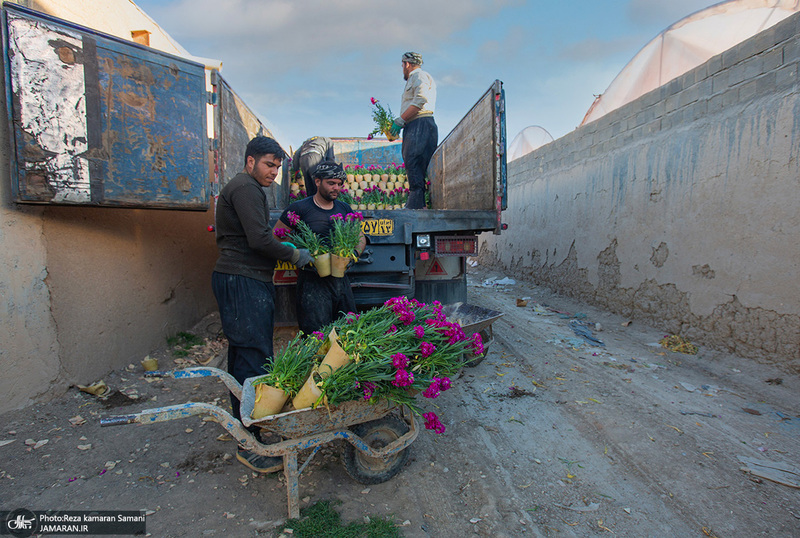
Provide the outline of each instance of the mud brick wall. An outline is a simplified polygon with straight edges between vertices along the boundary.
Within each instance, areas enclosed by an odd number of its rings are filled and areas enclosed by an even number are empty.
[[[481,263],[498,265],[514,276],[525,276],[561,292],[714,348],[785,365],[789,370],[800,371],[800,128],[800,90],[797,65],[800,58],[800,15],[795,15],[633,102],[509,164],[509,208],[504,217],[510,229],[499,237],[484,233],[481,239]]]

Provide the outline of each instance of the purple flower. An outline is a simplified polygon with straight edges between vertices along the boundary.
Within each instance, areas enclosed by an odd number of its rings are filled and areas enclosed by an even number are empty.
[[[314,331],[312,334],[317,340],[322,341],[325,339],[325,335],[322,332],[318,331]]]
[[[279,229],[275,229],[273,230],[273,234],[280,239],[285,239],[289,232],[289,230],[285,228],[281,228]]]
[[[438,383],[434,380],[427,388],[423,393],[423,397],[434,399],[438,397],[440,393],[440,388]]]
[[[331,215],[329,219],[331,221],[343,220],[344,216],[340,213],[336,213],[338,214]]]
[[[473,333],[472,344],[469,346],[473,348],[473,353],[478,356],[483,355],[485,351],[480,333]]]
[[[413,373],[403,369],[398,369],[395,375],[395,380],[391,382],[395,386],[400,387],[404,387],[412,385],[414,381]]]
[[[429,342],[422,342],[420,346],[420,350],[423,357],[428,357],[435,352],[436,346]]]
[[[429,412],[422,415],[425,420],[425,428],[433,430],[438,434],[444,433],[445,429],[444,425],[440,422],[436,414],[432,412]]]
[[[378,103],[379,101],[373,97],[371,97],[371,104],[374,105]]]
[[[370,400],[376,388],[375,384],[371,382],[356,382],[356,387],[362,389],[364,396],[364,400]]]
[[[407,367],[410,361],[403,353],[398,353],[391,356],[392,360],[392,364],[395,368],[399,369],[403,369]]]
[[[416,326],[414,329],[415,335],[418,338],[424,338],[425,334],[425,332],[424,327],[420,326]]]
[[[373,135],[372,134],[368,134],[367,136],[367,140],[371,140],[373,139]]]
[[[289,211],[287,214],[288,221],[289,225],[293,227],[297,225],[301,219],[299,215],[293,211]]]
[[[416,317],[414,313],[408,310],[406,310],[399,314],[399,318],[401,322],[405,325],[409,325],[414,322],[415,318]]]
[[[442,377],[444,378],[434,378],[438,380],[438,384],[439,388],[441,391],[445,391],[451,388],[451,382],[450,378],[446,377]]]

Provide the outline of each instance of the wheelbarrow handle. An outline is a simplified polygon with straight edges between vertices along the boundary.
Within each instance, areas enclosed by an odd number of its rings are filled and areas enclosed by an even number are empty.
[[[101,427],[131,424],[150,424],[158,422],[162,422],[200,415],[210,415],[242,445],[251,445],[256,442],[253,434],[246,429],[242,423],[225,410],[217,406],[201,402],[190,402],[190,403],[143,410],[132,414],[103,417],[100,422]]]
[[[191,367],[177,370],[161,370],[145,372],[145,377],[170,377],[176,379],[188,379],[204,377],[218,377],[234,395],[237,399],[241,400],[242,396],[242,386],[233,376],[226,372],[217,368],[209,367]]]

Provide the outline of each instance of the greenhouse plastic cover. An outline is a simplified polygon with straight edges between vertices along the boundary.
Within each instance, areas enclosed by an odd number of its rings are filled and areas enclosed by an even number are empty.
[[[800,0],[731,0],[717,4],[686,17],[665,30],[643,47],[615,78],[605,92],[597,97],[583,119],[581,125],[591,122],[700,65],[713,57],[779,22],[800,10]]]
[[[540,147],[553,141],[553,137],[543,128],[539,126],[529,126],[524,129],[513,139],[508,148],[507,155],[507,159],[509,162],[519,158],[531,152]]]

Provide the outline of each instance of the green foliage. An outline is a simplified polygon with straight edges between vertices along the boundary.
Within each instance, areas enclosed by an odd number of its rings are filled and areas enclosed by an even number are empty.
[[[259,377],[253,384],[264,383],[283,390],[291,396],[295,396],[306,380],[321,346],[321,341],[312,336],[307,337],[300,331],[284,348],[275,355],[274,359],[264,367],[270,371],[265,375]]]
[[[299,538],[398,538],[403,537],[392,518],[384,519],[370,518],[369,523],[352,522],[346,525],[341,522],[341,515],[332,507],[341,503],[341,501],[320,501],[301,510],[301,518],[288,520],[279,533],[285,528],[293,529],[292,536]]]
[[[200,336],[187,332],[180,332],[175,335],[167,337],[167,344],[172,348],[172,355],[179,358],[188,356],[188,350],[197,345],[203,344],[204,340]]]

